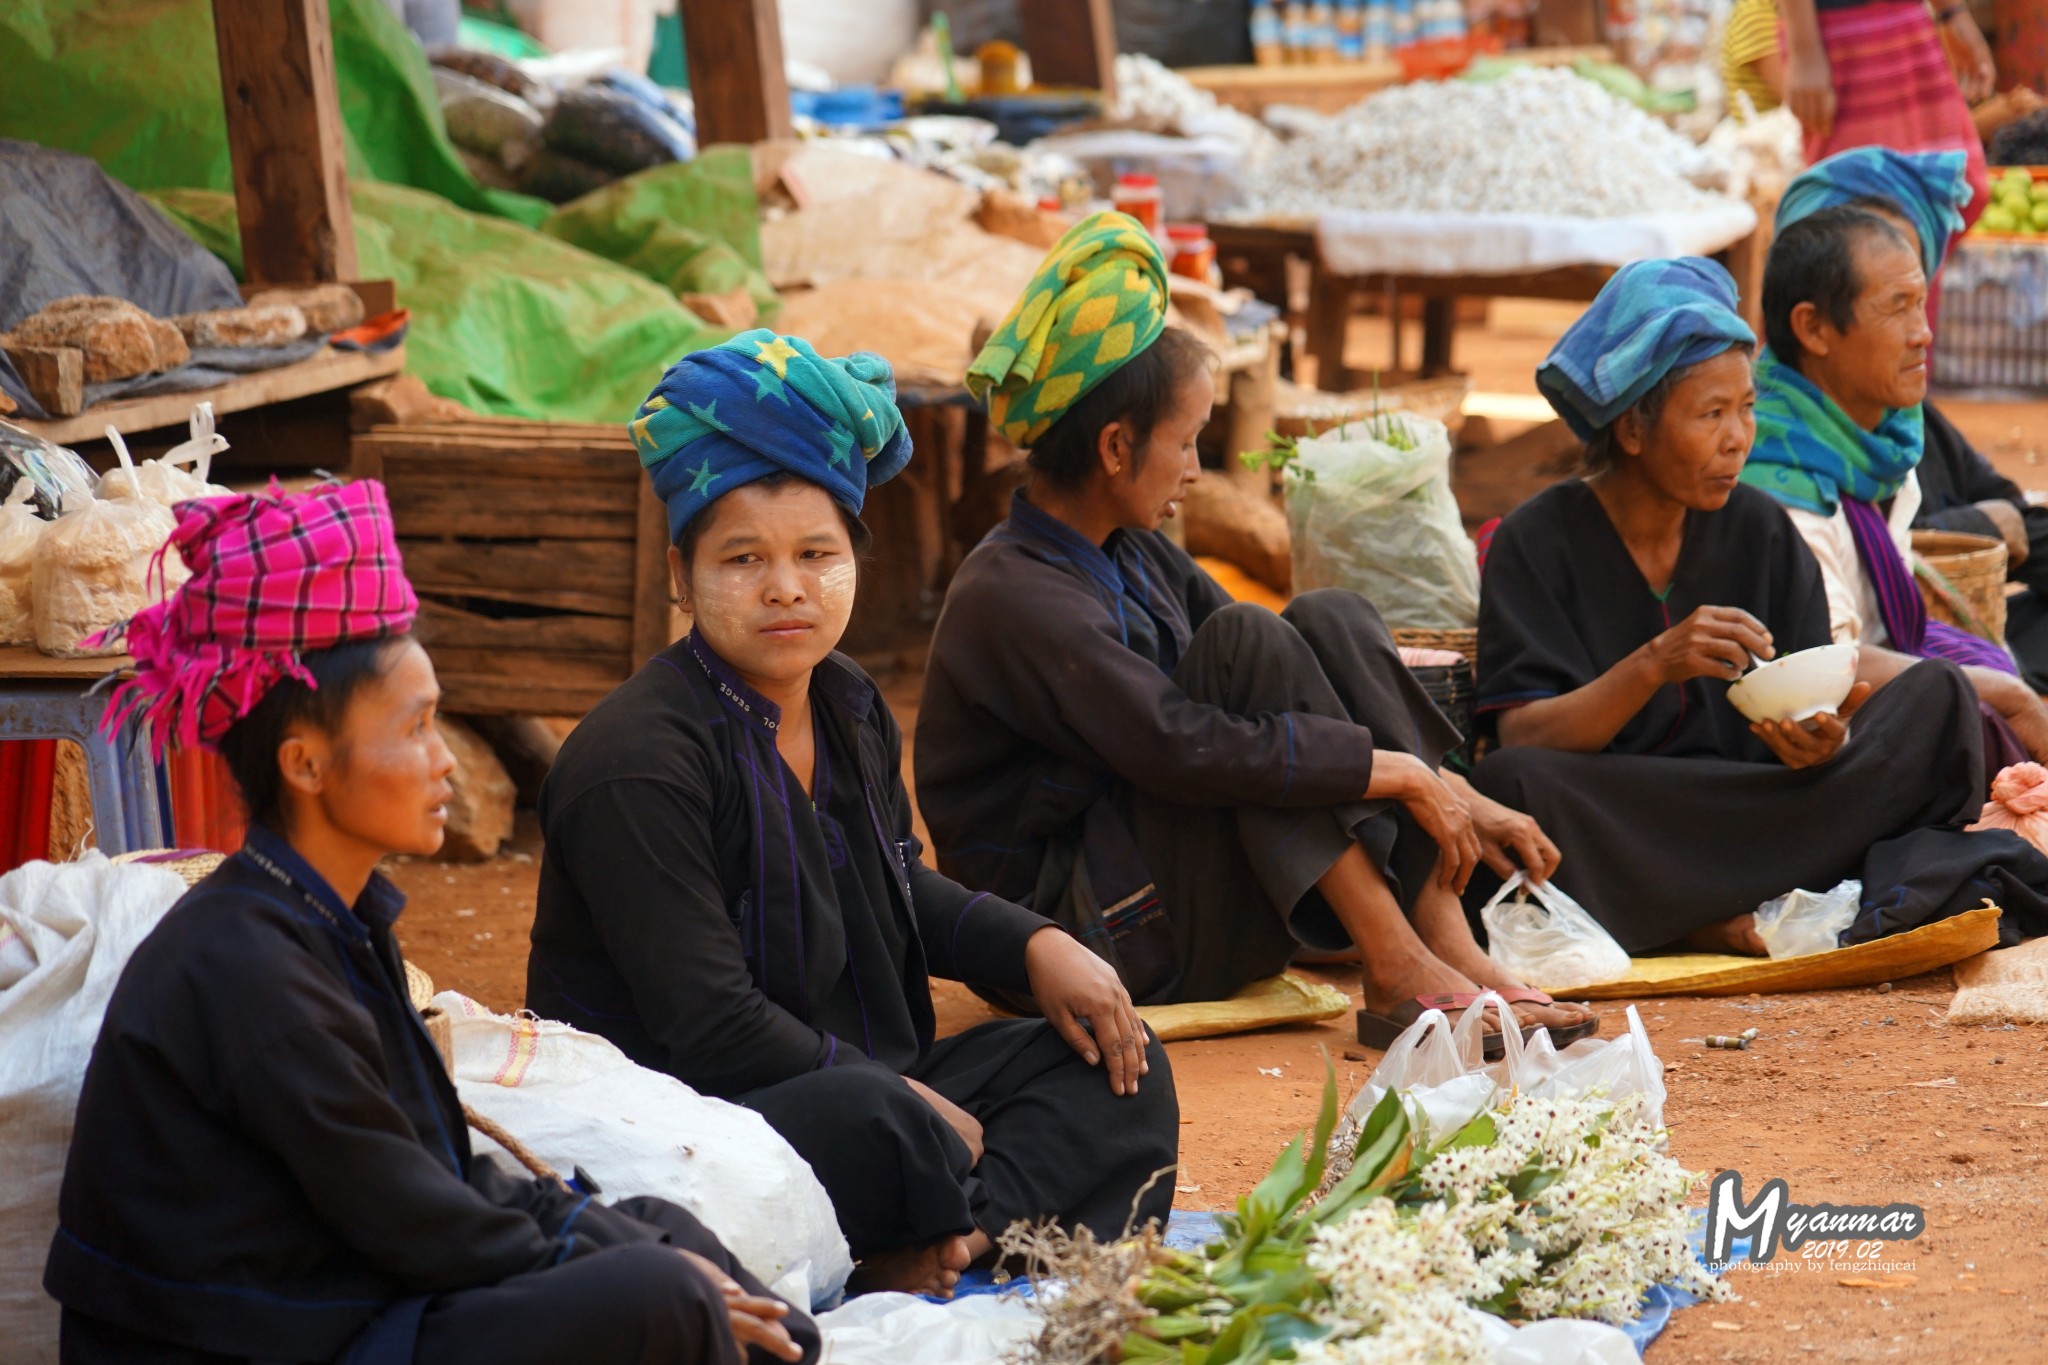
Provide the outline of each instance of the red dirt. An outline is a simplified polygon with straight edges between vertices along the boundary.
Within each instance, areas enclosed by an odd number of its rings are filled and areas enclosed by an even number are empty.
[[[2048,1359],[2048,1231],[2037,1218],[2048,1195],[2040,1144],[2048,1132],[2048,1076],[2038,1032],[1940,1025],[1953,985],[1947,972],[1873,989],[1776,996],[1639,1002],[1650,1035],[1666,1065],[1672,1153],[1706,1175],[1734,1166],[1750,1196],[1767,1179],[1784,1176],[1797,1203],[1922,1205],[1930,1229],[1917,1240],[1887,1244],[1882,1258],[1915,1278],[1886,1288],[1843,1286],[1840,1280],[1879,1275],[1783,1251],[1774,1266],[1731,1271],[1739,1301],[1685,1309],[1647,1355],[1651,1365],[1817,1360],[2040,1364]],[[1376,1057],[1353,1042],[1349,1020],[1170,1046],[1183,1114],[1180,1207],[1225,1209],[1261,1176],[1284,1143],[1312,1118],[1327,1051],[1347,1098],[1366,1080]],[[494,861],[470,866],[408,860],[391,869],[413,900],[400,926],[408,955],[437,981],[502,1010],[520,1006],[541,841],[531,813],[522,813],[516,840]],[[1528,370],[1572,314],[1548,305],[1496,305],[1493,333],[1460,336],[1460,357],[1487,390],[1533,393]],[[2048,439],[2048,406],[1947,403],[1944,408],[2012,478],[2048,484],[2035,470]],[[964,987],[937,982],[941,1032],[954,1032],[992,1016]],[[1749,1052],[1706,1051],[1698,1040],[1755,1026],[1762,1033]],[[887,689],[907,733],[911,728],[919,680],[907,674]],[[1624,1026],[1620,1004],[1602,1006],[1609,1036]],[[1385,354],[1360,333],[1355,359]],[[1355,974],[1317,973],[1355,993]]]

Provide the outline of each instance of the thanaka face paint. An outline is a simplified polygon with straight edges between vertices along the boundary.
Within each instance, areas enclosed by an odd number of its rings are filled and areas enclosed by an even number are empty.
[[[780,686],[798,683],[835,648],[846,631],[855,597],[857,569],[845,523],[829,495],[816,485],[792,483],[768,489],[754,484],[735,490],[706,510],[707,523],[698,534],[688,575],[690,607],[700,637],[743,677]]]

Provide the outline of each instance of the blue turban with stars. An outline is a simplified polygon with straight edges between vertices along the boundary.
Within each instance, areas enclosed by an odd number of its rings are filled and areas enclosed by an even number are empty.
[[[756,328],[715,347],[689,354],[669,368],[628,427],[638,454],[667,510],[671,541],[717,497],[781,471],[818,484],[851,513],[860,513],[867,489],[896,475],[909,461],[912,446],[895,399],[893,375],[886,359],[867,351],[840,358],[822,358],[807,341]]]

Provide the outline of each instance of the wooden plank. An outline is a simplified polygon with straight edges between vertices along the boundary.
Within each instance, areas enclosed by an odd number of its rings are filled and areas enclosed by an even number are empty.
[[[792,137],[793,128],[776,0],[681,0],[680,10],[700,144],[751,143]]]
[[[406,359],[401,346],[376,354],[328,349],[306,361],[236,378],[217,387],[97,404],[74,417],[51,421],[19,421],[15,424],[57,444],[68,445],[101,438],[104,426],[113,424],[127,436],[173,426],[184,428],[195,403],[211,401],[218,416],[345,388],[402,371]]]
[[[1100,90],[1105,107],[1115,100],[1114,68],[1117,46],[1110,0],[1018,0],[1017,9],[1022,31],[1022,46],[1030,57],[1035,85]]]
[[[62,658],[43,654],[32,646],[0,646],[0,684],[10,681],[96,680],[111,672],[132,670],[134,659],[124,654],[93,658]]]
[[[1275,104],[1304,107],[1332,115],[1373,94],[1402,82],[1402,68],[1397,61],[1383,59],[1316,66],[1276,66],[1236,65],[1184,68],[1178,73],[1223,104],[1254,116]]]
[[[9,346],[2,349],[38,404],[55,419],[76,416],[84,408],[84,353],[80,348],[64,346],[47,347]]]
[[[290,284],[350,280],[359,274],[336,83],[327,0],[213,0],[214,22],[243,253],[243,278],[252,283]]]
[[[434,444],[412,439],[373,440],[358,436],[352,444],[357,451],[374,450],[390,481],[425,478],[496,480],[514,473],[544,485],[580,482],[609,489],[623,507],[630,496],[628,489],[641,481],[638,462],[621,459],[619,452],[593,451],[579,447],[483,450],[469,443]]]
[[[650,481],[641,480],[636,505],[632,647],[632,662],[637,666],[671,644],[670,614],[673,590],[668,560],[669,537],[665,506],[654,493]]]
[[[1534,42],[1538,48],[1583,47],[1602,43],[1604,29],[1598,0],[1538,0],[1532,27]]]
[[[632,450],[633,444],[622,425],[609,423],[559,423],[516,418],[488,418],[479,416],[464,421],[375,425],[362,434],[375,437],[414,437],[424,439],[461,440],[484,444],[511,444],[537,440],[559,442],[572,441],[587,446]]]
[[[433,648],[519,650],[543,654],[615,655],[622,663],[632,656],[633,626],[627,618],[568,614],[495,618],[423,598],[417,628],[421,640]]]
[[[630,616],[633,604],[633,544],[621,541],[535,541],[515,543],[401,540],[399,544],[408,576],[418,592],[455,596],[475,596],[610,616]]]
[[[429,649],[437,671],[458,675],[495,675],[527,685],[607,691],[624,681],[637,665],[623,653],[608,655],[574,655],[517,650],[485,650],[457,648],[436,644]]]
[[[509,677],[498,673],[467,673],[436,670],[442,690],[442,709],[455,714],[490,715],[582,716],[613,689],[614,685],[565,684],[546,678]]]
[[[614,485],[406,475],[395,479],[387,473],[385,481],[399,535],[411,538],[447,537],[572,540],[633,540],[638,529],[633,509]]]

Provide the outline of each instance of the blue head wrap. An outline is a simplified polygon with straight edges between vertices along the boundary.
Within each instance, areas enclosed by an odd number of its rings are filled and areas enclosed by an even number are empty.
[[[1860,147],[1826,158],[1792,180],[1783,193],[1775,220],[1779,232],[1814,213],[1859,199],[1873,198],[1888,202],[1913,225],[1918,236],[1924,272],[1931,281],[1945,257],[1950,238],[1966,225],[1961,210],[1973,196],[1967,177],[1965,152],[1951,151],[1907,154],[1881,147]]]
[[[868,351],[841,358],[822,358],[808,342],[756,328],[715,347],[689,354],[669,368],[628,427],[640,457],[667,509],[670,540],[718,497],[779,471],[817,483],[850,512],[860,513],[867,489],[894,476],[910,461],[911,443],[896,401],[889,362]]]
[[[1670,371],[1709,359],[1738,344],[1755,345],[1755,335],[1736,313],[1737,294],[1733,280],[1721,265],[1698,257],[1637,262],[1623,267],[1603,288],[1591,306],[1560,339],[1536,373],[1537,388],[1581,440],[1588,440],[1615,421]]]

